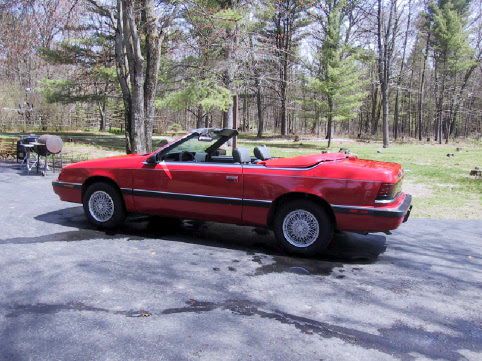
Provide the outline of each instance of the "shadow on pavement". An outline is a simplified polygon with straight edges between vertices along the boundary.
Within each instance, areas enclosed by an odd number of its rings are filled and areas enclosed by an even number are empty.
[[[294,273],[327,274],[331,271],[331,265],[327,265],[326,270],[306,266],[311,264],[313,260],[287,256],[278,246],[273,234],[268,231],[247,227],[209,222],[168,220],[157,217],[131,216],[122,228],[114,231],[103,231],[95,229],[87,221],[84,216],[82,207],[73,207],[47,213],[34,217],[40,221],[79,229],[43,236],[18,238],[0,241],[0,243],[37,243],[57,241],[63,241],[67,242],[97,239],[115,239],[121,237],[128,237],[128,241],[138,241],[146,239],[156,239],[195,244],[246,251],[248,255],[253,256],[253,261],[262,264],[261,258],[268,256],[275,256],[276,263],[266,266],[260,267],[259,273],[272,272],[289,269]],[[375,262],[380,254],[384,253],[386,249],[386,237],[378,234],[363,235],[343,232],[335,234],[333,241],[325,253],[315,259],[331,262],[365,264]],[[303,267],[298,266],[304,259]]]
[[[8,175],[15,174],[21,176],[33,177],[35,176],[39,177],[43,177],[42,173],[43,167],[43,157],[42,159],[38,171],[36,166],[32,168],[30,172],[26,170],[26,166],[22,163],[18,163],[14,160],[4,160],[0,161],[0,174],[10,174]],[[54,173],[50,164],[48,170],[46,174],[51,175],[55,177],[58,176],[59,170],[57,167]],[[49,164],[51,162],[49,159]]]

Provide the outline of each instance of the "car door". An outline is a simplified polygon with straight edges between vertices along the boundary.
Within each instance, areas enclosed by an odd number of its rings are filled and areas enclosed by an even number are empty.
[[[194,162],[162,162],[155,165],[144,165],[133,178],[133,191],[135,206],[138,212],[188,218],[234,223],[240,223],[242,216],[242,205],[243,189],[242,166],[237,164],[198,163]]]

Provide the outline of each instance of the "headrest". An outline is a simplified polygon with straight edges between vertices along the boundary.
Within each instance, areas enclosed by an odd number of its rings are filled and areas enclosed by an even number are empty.
[[[247,149],[245,148],[237,148],[233,150],[233,158],[236,163],[240,163],[242,164],[249,163],[251,162],[251,158],[249,153]]]
[[[271,156],[268,149],[265,145],[262,145],[262,146],[254,148],[254,154],[256,158],[262,160],[266,160],[271,159]]]

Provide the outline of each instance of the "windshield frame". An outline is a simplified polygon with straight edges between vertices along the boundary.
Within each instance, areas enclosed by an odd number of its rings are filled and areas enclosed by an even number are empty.
[[[238,131],[234,129],[224,128],[199,128],[201,129],[196,129],[174,142],[158,150],[151,155],[151,157],[155,157],[157,163],[161,162],[161,158],[169,153],[173,149],[194,138],[204,135],[208,135],[212,132],[221,134],[220,138],[206,148],[205,152],[209,154],[217,149],[227,142],[232,138],[237,135],[238,135]]]

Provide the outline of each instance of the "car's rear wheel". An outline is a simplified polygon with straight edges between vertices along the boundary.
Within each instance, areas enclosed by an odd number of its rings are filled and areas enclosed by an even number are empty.
[[[333,237],[334,227],[332,220],[324,209],[316,203],[308,200],[301,199],[291,201],[284,204],[280,207],[276,213],[274,221],[274,230],[276,237],[284,249],[290,253],[309,256],[318,254],[326,249]]]
[[[109,229],[115,228],[121,225],[125,219],[126,214],[123,200],[119,191],[112,184],[101,182],[92,184],[88,187],[83,196],[83,206],[86,216],[90,223],[98,227]]]

